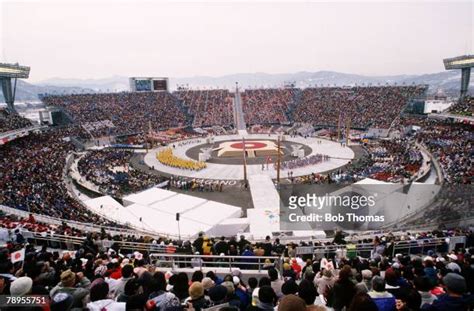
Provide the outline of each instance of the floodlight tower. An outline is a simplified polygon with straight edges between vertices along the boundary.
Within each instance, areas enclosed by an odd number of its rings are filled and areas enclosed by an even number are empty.
[[[0,63],[0,82],[7,107],[11,112],[16,112],[14,107],[14,103],[16,91],[17,79],[20,78],[25,78],[25,79],[29,77],[30,67],[24,66],[20,66],[18,63],[14,64]],[[12,86],[12,79],[14,80],[13,87]]]
[[[465,97],[468,91],[471,71],[471,68],[474,67],[474,55],[464,55],[459,57],[448,58],[443,60],[444,64],[446,70],[450,70],[461,69],[461,75],[462,73],[461,82],[461,86],[460,97],[461,99]]]

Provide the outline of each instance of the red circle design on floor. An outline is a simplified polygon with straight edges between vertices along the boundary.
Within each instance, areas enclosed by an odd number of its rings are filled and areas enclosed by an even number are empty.
[[[266,143],[258,142],[252,142],[248,141],[250,142],[245,142],[245,148],[248,149],[257,149],[264,148],[268,145]],[[239,143],[235,143],[230,145],[230,147],[237,149],[242,149],[244,148],[244,144],[241,142]]]

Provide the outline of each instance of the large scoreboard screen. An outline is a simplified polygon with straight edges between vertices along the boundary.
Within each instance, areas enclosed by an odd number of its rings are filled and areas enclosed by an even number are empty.
[[[152,91],[152,84],[150,80],[135,80],[135,90],[138,91]]]
[[[154,79],[153,82],[153,89],[156,91],[167,91],[168,89],[168,80],[166,79]]]
[[[130,80],[130,87],[131,91],[135,92],[158,91],[168,91],[168,78],[146,77],[143,78],[139,77],[132,77],[128,80]]]

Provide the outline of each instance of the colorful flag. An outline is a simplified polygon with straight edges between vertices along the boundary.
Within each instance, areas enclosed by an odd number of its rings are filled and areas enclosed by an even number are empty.
[[[21,261],[23,261],[25,257],[25,250],[24,248],[20,250],[15,252],[11,253],[11,262],[14,263]]]

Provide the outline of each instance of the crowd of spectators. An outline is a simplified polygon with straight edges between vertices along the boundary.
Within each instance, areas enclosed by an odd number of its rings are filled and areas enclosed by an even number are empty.
[[[151,187],[163,181],[163,178],[151,174],[147,174],[130,166],[130,161],[134,154],[132,151],[119,149],[104,149],[88,151],[78,162],[78,170],[82,177],[96,185],[102,193],[120,197],[130,193],[138,192]]]
[[[391,140],[385,140],[371,143],[366,148],[368,154],[361,158],[352,162],[344,172],[336,172],[332,174],[332,178],[337,181],[354,182],[366,178],[370,178],[388,182],[406,182],[411,180],[417,173],[421,167],[423,160],[421,153],[412,142],[406,139],[395,139]]]
[[[450,107],[449,111],[452,113],[457,114],[468,116],[473,116],[474,112],[474,97],[464,97],[466,98],[459,99],[454,105]]]
[[[44,214],[62,219],[89,222],[105,221],[93,214],[70,196],[63,180],[63,173],[68,153],[74,150],[74,146],[68,138],[81,132],[79,128],[65,128],[63,129],[56,129],[37,134],[32,133],[25,137],[17,139],[0,147],[0,204],[35,213]]]
[[[281,165],[281,169],[284,170],[290,170],[302,167],[313,165],[315,165],[329,160],[329,156],[320,154],[317,154],[306,157],[282,162]]]
[[[410,98],[422,97],[426,90],[425,86],[370,86],[368,87],[333,87],[311,88],[304,89],[302,92],[301,104],[297,105],[292,117],[294,122],[302,122],[325,126],[337,126],[341,121],[343,126],[346,119],[351,119],[351,127],[362,128],[370,127],[383,128],[389,128],[392,122],[401,112],[408,103]]]
[[[440,224],[447,227],[456,226],[463,222],[472,222],[474,219],[474,206],[472,203],[472,192],[470,188],[459,184],[449,183],[445,183],[441,186],[436,198],[437,200],[428,206],[406,220],[404,227],[409,228],[416,228],[422,226],[436,226]]]
[[[233,124],[233,100],[229,91],[222,89],[216,90],[180,90],[172,93],[178,98],[183,101],[185,106],[189,109],[189,113],[194,116],[193,125],[195,127],[205,127],[217,125],[224,126],[229,126]]]
[[[28,127],[32,125],[31,121],[15,113],[12,113],[4,109],[0,109],[0,133],[23,128]]]
[[[200,269],[212,263],[219,264],[220,259],[194,257],[188,264],[178,263],[170,267],[165,256],[151,256],[149,251],[125,252],[118,246],[105,247],[89,234],[75,250],[54,251],[45,245],[39,249],[29,245],[20,231],[15,230],[8,238],[6,247],[0,248],[0,294],[26,297],[40,295],[49,296],[49,310],[87,309],[92,310],[199,310],[214,306],[219,310],[268,310],[297,311],[301,310],[398,311],[434,310],[439,311],[470,310],[474,305],[474,253],[472,232],[455,230],[398,235],[389,234],[359,241],[345,238],[341,232],[336,232],[334,239],[323,244],[329,248],[317,248],[322,244],[315,241],[299,244],[306,247],[315,246],[314,251],[297,254],[297,244],[282,244],[278,238],[273,241],[268,237],[262,242],[252,243],[244,238],[212,238],[201,234],[196,240],[177,243],[175,254],[240,255],[248,259],[234,262],[229,271],[219,275],[217,268]],[[422,248],[420,243],[435,238],[442,240],[454,236],[466,236],[466,245],[449,252],[446,243]],[[283,262],[267,259],[262,268],[266,275],[248,276],[244,270],[253,269],[242,264],[255,262],[259,256],[281,256]],[[25,250],[24,260],[18,260],[15,251]],[[402,241],[410,246],[394,249],[395,245]],[[355,252],[356,244],[367,245],[362,251]],[[182,269],[189,265],[194,268],[188,275]],[[35,222],[30,218],[24,222]]]
[[[176,97],[167,92],[124,92],[120,93],[83,94],[71,95],[53,95],[42,97],[44,104],[61,107],[72,117],[73,121],[90,129],[90,133],[95,137],[114,135],[121,135],[142,133],[147,132],[151,129],[155,131],[186,125],[187,117],[184,111],[184,107],[180,106],[179,101]]]
[[[474,133],[472,124],[456,123],[437,121],[427,121],[420,132],[416,134],[416,138],[426,146],[441,165],[444,175],[445,180],[449,183],[454,183],[469,184],[473,183],[474,174],[473,159],[473,151]]]
[[[185,125],[187,120],[185,109],[193,118],[193,127],[219,126],[229,126],[233,125],[233,100],[229,90],[180,90],[171,94],[167,92],[147,92],[92,94],[49,96],[43,98],[43,103],[64,108],[74,120],[85,127],[94,136],[140,133],[149,131],[149,123],[154,130]],[[350,118],[352,127],[375,127],[388,128],[393,120],[398,116],[407,103],[409,99],[422,96],[426,90],[426,86],[379,86],[375,87],[328,87],[300,89],[293,88],[267,89],[250,89],[241,93],[246,124],[285,124],[293,122],[304,122],[319,125],[336,126],[343,119]]]
[[[248,125],[259,124],[286,124],[290,122],[288,115],[290,111],[297,103],[297,98],[296,94],[302,90],[291,88],[287,88],[273,89],[269,88],[267,89],[252,89],[246,90],[241,94],[242,100],[242,107],[246,124]]]

